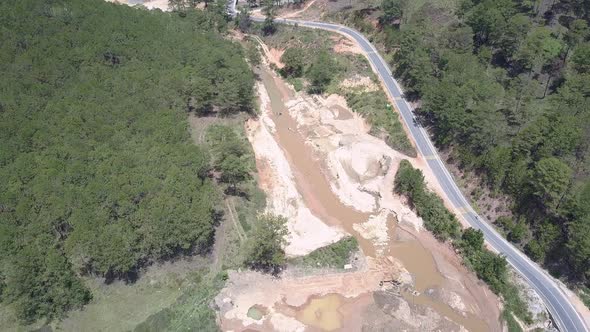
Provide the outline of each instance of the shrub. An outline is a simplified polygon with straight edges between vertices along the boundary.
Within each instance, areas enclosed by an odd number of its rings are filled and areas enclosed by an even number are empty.
[[[325,50],[321,50],[315,57],[311,65],[306,73],[306,78],[308,78],[310,82],[309,91],[311,93],[319,94],[323,93],[330,82],[336,73],[337,67],[336,63],[331,55]]]
[[[358,243],[354,237],[346,237],[330,245],[317,249],[305,256],[296,258],[292,260],[292,264],[314,267],[320,267],[343,268],[349,261],[352,254],[358,250]]]
[[[395,176],[394,189],[396,193],[406,195],[416,210],[418,215],[423,218],[426,228],[441,240],[455,239],[459,237],[460,233],[460,225],[453,214],[446,209],[441,199],[435,194],[427,191],[422,172],[418,169],[414,169],[408,161],[404,159],[400,163],[399,169]]]
[[[303,74],[304,66],[304,49],[297,47],[291,47],[286,50],[281,57],[281,61],[284,65],[280,72],[285,77],[299,77]]]
[[[261,214],[258,219],[249,235],[248,241],[246,245],[246,250],[244,264],[251,269],[257,270],[276,275],[281,271],[285,264],[285,253],[283,248],[287,243],[285,237],[288,233],[286,225],[287,220],[283,217],[269,214]]]

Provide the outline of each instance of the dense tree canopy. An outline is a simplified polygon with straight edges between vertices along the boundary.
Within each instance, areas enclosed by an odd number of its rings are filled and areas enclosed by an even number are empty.
[[[78,277],[82,274],[133,279],[139,267],[152,261],[180,254],[207,251],[212,243],[219,190],[207,176],[211,164],[209,150],[193,145],[189,137],[186,111],[227,113],[252,110],[253,76],[243,58],[241,47],[225,40],[218,31],[224,29],[225,18],[214,5],[207,11],[187,11],[182,14],[138,10],[97,0],[10,0],[0,2],[1,39],[0,54],[1,81],[0,122],[0,266],[2,300],[13,304],[22,320],[31,320],[44,316],[53,317],[87,302],[92,296]]]
[[[402,4],[402,0],[382,0],[382,6],[383,14],[380,20],[380,24],[389,24],[396,20],[401,18],[403,9]]]
[[[250,166],[248,163],[248,151],[245,138],[240,138],[232,127],[221,125],[212,125],[207,130],[206,137],[211,149],[213,160],[213,168],[220,173],[220,181],[229,184],[231,193],[236,193],[238,184],[250,178]]]
[[[564,194],[570,182],[571,174],[571,169],[557,158],[551,157],[542,159],[537,163],[536,163],[531,175],[534,194],[549,208],[555,208],[561,198]]]

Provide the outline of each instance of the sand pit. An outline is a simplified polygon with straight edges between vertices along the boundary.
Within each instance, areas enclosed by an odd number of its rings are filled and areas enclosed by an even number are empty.
[[[270,322],[277,331],[288,329],[290,331],[298,330],[302,325],[301,320],[305,321],[311,318],[308,313],[302,318],[303,312],[312,299],[319,298],[329,294],[338,294],[339,307],[370,292],[384,289],[379,284],[380,280],[404,273],[395,269],[400,265],[391,259],[388,269],[383,269],[382,263],[369,259],[367,270],[343,273],[322,274],[300,277],[286,275],[281,278],[276,278],[261,273],[249,271],[239,272],[230,272],[227,286],[215,297],[215,302],[222,320],[222,329],[227,329],[230,325],[235,328],[237,322],[241,322],[242,327],[260,327]],[[261,319],[257,320],[248,316],[248,311],[254,306],[266,308],[266,313]],[[407,275],[401,280],[410,280]],[[327,324],[334,324],[334,321],[328,321]],[[328,295],[328,303],[332,300]]]
[[[320,247],[333,243],[346,235],[344,231],[328,226],[311,213],[309,209],[305,204],[295,185],[291,168],[282,150],[274,139],[272,133],[276,130],[273,121],[268,117],[269,107],[269,99],[265,87],[259,83],[258,88],[260,101],[261,113],[258,119],[248,121],[246,131],[255,153],[259,169],[263,170],[259,172],[261,188],[267,193],[267,211],[279,215],[285,216],[288,220],[289,235],[287,239],[289,243],[285,249],[287,255],[292,256],[304,255]]]
[[[247,122],[246,130],[256,156],[261,188],[267,193],[268,211],[286,216],[290,233],[286,250],[289,255],[302,255],[343,237],[346,231],[355,236],[367,258],[366,268],[357,271],[307,276],[285,273],[278,279],[252,272],[232,273],[228,284],[217,297],[222,326],[234,330],[255,329],[278,330],[283,323],[294,331],[300,329],[303,318],[296,313],[311,299],[335,293],[344,302],[342,306],[352,306],[357,310],[364,310],[373,302],[354,302],[360,297],[382,291],[388,309],[381,322],[423,330],[497,327],[498,309],[487,305],[485,313],[477,299],[484,298],[497,306],[497,300],[480,286],[470,282],[465,286],[449,280],[466,281],[462,277],[469,274],[459,262],[443,255],[434,256],[427,250],[441,250],[432,236],[422,231],[422,221],[407,205],[404,198],[393,194],[393,181],[400,161],[405,158],[425,173],[425,178],[431,188],[438,189],[425,164],[418,159],[412,159],[392,149],[383,141],[369,134],[370,128],[363,118],[349,110],[342,95],[311,96],[293,91],[267,67],[260,73],[261,81],[257,86],[261,109],[260,118]],[[415,237],[405,246],[395,246],[398,236],[396,228],[406,226],[427,238]],[[248,316],[248,309],[256,305],[269,309],[263,319],[255,320]],[[308,320],[306,325],[325,324],[328,330],[343,322],[331,319],[326,322]],[[414,248],[417,244],[421,249],[420,256],[408,251],[398,258],[396,248]],[[372,323],[359,319],[358,326],[368,326]],[[327,309],[333,319],[338,316]],[[427,294],[447,294],[435,297]]]
[[[223,316],[222,322],[240,322],[244,328],[267,324],[271,330],[278,328],[270,322],[279,321],[291,324],[292,331],[299,329],[302,318],[295,312],[282,309],[302,306],[308,299],[334,293],[348,301],[364,294],[386,289],[389,297],[399,291],[389,283],[380,286],[381,280],[396,280],[409,289],[414,289],[418,280],[422,291],[428,285],[437,285],[433,290],[446,295],[432,299],[427,296],[415,297],[419,306],[411,305],[405,297],[399,295],[388,317],[414,328],[421,327],[435,330],[449,324],[457,328],[462,324],[473,327],[484,324],[473,316],[463,317],[470,312],[477,314],[482,313],[472,297],[481,291],[475,284],[469,284],[469,292],[461,285],[448,282],[441,276],[435,282],[427,276],[410,274],[399,260],[389,256],[393,240],[390,236],[396,224],[407,225],[419,232],[422,228],[422,221],[405,203],[405,199],[393,194],[393,180],[400,161],[407,157],[393,150],[382,141],[368,134],[370,128],[362,118],[348,110],[344,98],[334,95],[322,97],[291,92],[284,95],[284,110],[296,121],[289,130],[298,131],[320,161],[330,189],[342,203],[367,214],[368,218],[350,225],[356,237],[374,249],[365,270],[307,277],[285,275],[278,279],[247,272],[233,275],[234,280],[220,295],[231,299],[232,306],[219,311]],[[345,233],[327,225],[325,221],[311,213],[299,191],[298,180],[294,179],[292,165],[285,156],[276,137],[277,127],[269,115],[272,108],[265,86],[259,82],[258,88],[262,110],[259,119],[248,123],[247,132],[256,154],[261,179],[260,184],[268,195],[269,211],[288,216],[291,235],[287,252],[292,255],[299,255],[321,246],[324,239],[333,242]],[[270,309],[267,319],[255,322],[247,316],[247,309],[257,304]],[[428,274],[436,274],[438,267],[431,264],[447,258],[439,256],[423,260],[430,266],[412,267],[415,271],[429,271]],[[452,280],[460,277],[460,270],[444,268]],[[337,322],[330,320],[327,324],[331,328]],[[420,166],[419,160],[409,160],[415,165]],[[278,91],[284,92],[284,88],[272,87]],[[459,324],[449,322],[450,317]],[[494,324],[493,320],[488,320],[486,324]],[[404,254],[411,259],[414,254]],[[274,289],[270,293],[262,289]]]

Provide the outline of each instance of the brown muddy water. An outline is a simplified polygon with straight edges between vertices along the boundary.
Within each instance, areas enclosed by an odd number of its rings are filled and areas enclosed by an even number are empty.
[[[344,303],[342,295],[336,294],[329,294],[321,297],[312,297],[307,304],[297,311],[296,318],[300,321],[309,326],[315,327],[325,331],[332,331],[342,327],[342,321],[343,317],[339,310]]]
[[[399,259],[407,270],[411,272],[414,278],[415,288],[418,292],[423,292],[428,288],[439,287],[444,281],[444,276],[441,275],[431,254],[416,240],[411,240],[409,241],[396,241],[391,244],[389,250],[389,254]]]
[[[401,294],[403,298],[411,304],[429,307],[454,322],[463,326],[470,331],[485,331],[489,330],[488,325],[482,320],[471,314],[464,316],[460,314],[447,304],[431,297],[424,293],[430,289],[439,288],[443,285],[445,277],[438,271],[433,256],[418,241],[414,240],[398,242],[391,243],[389,255],[398,258],[414,278],[416,294],[411,290],[402,290]]]
[[[297,129],[298,124],[290,115],[284,103],[293,96],[291,90],[279,79],[275,79],[265,67],[257,72],[269,95],[272,111],[271,117],[276,127],[275,137],[290,163],[296,182],[296,186],[312,213],[331,226],[341,227],[356,238],[363,253],[368,256],[375,257],[376,253],[374,245],[353,229],[353,224],[367,221],[370,214],[360,212],[353,208],[344,204],[332,191],[329,183],[322,169],[323,165],[314,155],[312,148]],[[417,294],[410,290],[402,291],[402,297],[411,304],[426,306],[471,331],[485,331],[489,328],[485,322],[470,314],[463,316],[446,304],[422,293],[427,289],[440,288],[446,279],[439,271],[432,255],[416,240],[409,241],[392,241],[387,254],[400,260],[404,266],[414,278]],[[299,320],[305,323],[327,331],[338,328],[339,321],[337,308],[341,305],[341,299],[336,293],[326,297],[313,300],[297,314]],[[394,240],[397,229],[393,222],[389,222],[389,236]],[[347,117],[351,113],[346,110],[338,109],[339,116]],[[316,316],[319,309],[321,318]]]

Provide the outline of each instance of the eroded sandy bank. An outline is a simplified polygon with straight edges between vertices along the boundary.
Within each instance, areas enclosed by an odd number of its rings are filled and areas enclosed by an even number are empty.
[[[297,189],[291,167],[284,153],[273,136],[276,130],[275,124],[270,116],[271,108],[268,93],[264,85],[260,81],[257,85],[260,103],[260,114],[258,120],[250,120],[246,125],[246,133],[255,153],[260,180],[259,185],[267,193],[267,211],[284,216],[289,220],[288,227],[289,231],[288,244],[285,250],[288,256],[297,256],[304,255],[318,248],[332,243],[347,235],[343,230],[328,226],[311,213]]]

